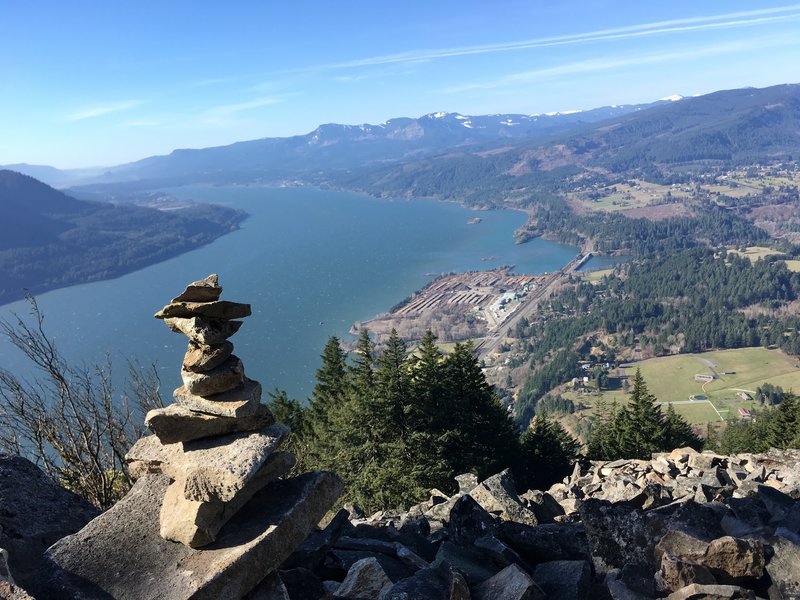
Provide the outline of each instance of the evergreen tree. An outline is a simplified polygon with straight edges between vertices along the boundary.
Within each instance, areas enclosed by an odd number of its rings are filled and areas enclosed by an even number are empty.
[[[534,489],[545,490],[568,474],[578,454],[580,443],[566,432],[558,422],[550,420],[543,416],[536,416],[533,421],[531,427],[521,436],[520,443],[521,464],[517,470],[518,476],[517,480],[519,489]]]
[[[664,450],[668,450],[690,446],[696,450],[701,450],[703,446],[703,442],[699,437],[695,435],[691,427],[687,421],[676,412],[672,404],[669,404],[664,417],[664,439],[663,446]]]
[[[325,346],[321,357],[322,365],[316,372],[316,382],[310,403],[311,413],[317,427],[323,432],[327,426],[328,414],[332,407],[342,402],[346,392],[346,353],[341,347],[340,340],[335,336],[331,336]]]
[[[456,473],[476,472],[480,478],[496,473],[511,463],[516,451],[516,439],[513,432],[513,424],[507,412],[499,403],[492,387],[487,382],[475,355],[470,341],[465,344],[456,344],[454,351],[445,358],[443,374],[447,392],[443,407],[450,420],[449,430],[443,441],[448,461]]]
[[[311,461],[311,450],[313,446],[310,411],[302,406],[299,401],[289,398],[284,390],[276,389],[268,394],[271,399],[268,405],[270,410],[273,414],[277,423],[285,425],[290,428],[291,432],[285,446],[286,450],[295,454],[297,461],[295,470],[299,472],[305,471]]]
[[[776,448],[785,449],[793,446],[797,443],[800,432],[800,400],[793,394],[785,394],[783,400],[774,411],[774,413],[767,429],[766,436],[769,445]]]
[[[616,429],[616,425],[619,409],[616,400],[609,406],[605,400],[601,399],[595,405],[596,417],[588,441],[587,456],[594,460],[613,460],[621,457]]]
[[[615,422],[615,433],[622,457],[629,458],[649,459],[652,453],[665,449],[665,437],[666,429],[663,415],[655,397],[649,391],[639,369],[637,367],[629,402],[620,412]]]
[[[455,491],[452,481],[456,474],[452,468],[445,453],[450,425],[448,411],[446,407],[448,394],[444,381],[444,356],[436,344],[436,339],[432,332],[428,329],[411,361],[410,371],[413,402],[410,406],[408,417],[409,429],[408,445],[411,453],[410,462],[414,471],[414,478],[420,488],[428,490],[434,487],[441,489],[449,487]]]

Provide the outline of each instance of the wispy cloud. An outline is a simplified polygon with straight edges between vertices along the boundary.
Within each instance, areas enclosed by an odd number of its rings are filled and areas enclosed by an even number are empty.
[[[694,17],[647,23],[617,28],[599,30],[569,35],[534,38],[515,42],[436,49],[422,49],[393,54],[368,57],[341,62],[316,65],[290,72],[328,70],[364,67],[402,63],[416,63],[454,57],[517,51],[537,48],[583,44],[593,42],[639,38],[660,35],[758,26],[792,21],[800,19],[800,3],[789,6],[728,13],[710,16]]]
[[[158,121],[154,120],[134,120],[130,121],[127,121],[119,124],[122,127],[128,127],[132,128],[141,127],[147,127],[156,126],[162,124]]]
[[[65,117],[65,121],[79,121],[98,117],[131,109],[141,104],[141,101],[135,100],[127,100],[118,102],[94,105],[79,110],[70,114]]]
[[[515,73],[482,82],[471,83],[444,89],[445,93],[460,93],[476,90],[493,89],[540,81],[564,76],[661,63],[694,60],[702,57],[749,51],[761,48],[779,46],[798,43],[795,38],[779,37],[767,37],[691,48],[686,50],[670,52],[661,52],[624,57],[592,59]]]
[[[219,116],[224,116],[233,114],[283,102],[286,96],[267,96],[248,101],[217,106],[209,109],[207,113]]]

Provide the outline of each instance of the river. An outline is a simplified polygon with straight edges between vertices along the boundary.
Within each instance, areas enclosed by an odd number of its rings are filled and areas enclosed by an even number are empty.
[[[323,345],[331,334],[347,338],[351,324],[383,312],[443,272],[487,269],[514,263],[517,272],[535,274],[559,269],[575,256],[577,248],[537,239],[517,246],[511,234],[526,220],[523,213],[511,211],[473,212],[457,204],[423,200],[380,200],[357,194],[304,188],[219,187],[186,187],[167,190],[175,196],[245,209],[250,215],[239,230],[196,250],[115,279],[56,290],[36,298],[45,316],[45,330],[69,361],[91,365],[108,355],[119,373],[125,370],[125,357],[157,365],[166,397],[180,382],[179,371],[186,338],[173,333],[151,316],[190,282],[216,271],[224,288],[223,299],[252,303],[253,313],[232,340],[249,376],[262,382],[265,391],[278,387],[301,399],[310,394]],[[4,340],[0,340],[0,365],[25,376],[34,375],[25,358]],[[24,301],[0,307],[0,318],[13,318],[12,312],[26,317],[29,308]],[[468,224],[477,215],[481,223]]]

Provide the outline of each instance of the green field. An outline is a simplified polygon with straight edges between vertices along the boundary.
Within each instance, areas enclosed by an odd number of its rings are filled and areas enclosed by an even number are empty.
[[[751,262],[755,262],[759,259],[774,255],[781,255],[782,253],[776,250],[767,247],[755,246],[750,246],[743,252],[736,250],[730,250],[735,254],[749,258]]]
[[[611,275],[614,271],[613,267],[608,269],[603,269],[592,271],[580,272],[584,279],[590,282],[599,282],[605,276]]]
[[[786,260],[785,262],[789,270],[796,272],[800,272],[800,260]]]
[[[675,403],[673,408],[691,422],[700,423],[737,416],[739,408],[751,409],[757,406],[757,402],[742,400],[736,394],[742,390],[754,395],[757,387],[767,382],[780,386],[786,390],[800,390],[800,362],[778,350],[770,350],[758,347],[662,357],[646,360],[618,370],[620,376],[631,377],[639,367],[650,391],[662,402]],[[628,396],[623,389],[604,391],[599,395],[589,395],[576,392],[567,392],[565,396],[590,407],[602,396],[608,402],[616,401],[624,405]],[[703,387],[702,383],[694,380],[695,374],[715,374],[717,378]],[[690,401],[690,397],[700,394],[707,396],[709,401]]]

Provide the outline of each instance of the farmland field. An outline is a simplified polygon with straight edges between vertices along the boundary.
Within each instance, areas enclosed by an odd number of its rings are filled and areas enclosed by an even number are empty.
[[[614,375],[631,378],[639,367],[650,391],[662,402],[674,404],[676,411],[695,424],[737,416],[739,408],[751,409],[758,406],[754,400],[743,400],[736,393],[744,392],[754,396],[757,387],[767,382],[780,386],[786,390],[800,390],[800,362],[778,350],[770,350],[760,347],[692,354],[685,354],[651,359],[621,367]],[[591,407],[601,397],[608,402],[627,403],[628,394],[622,389],[589,394],[572,391],[563,394],[575,402]],[[704,385],[694,379],[696,374],[714,375],[716,379]],[[689,401],[695,395],[707,396],[708,400]]]

